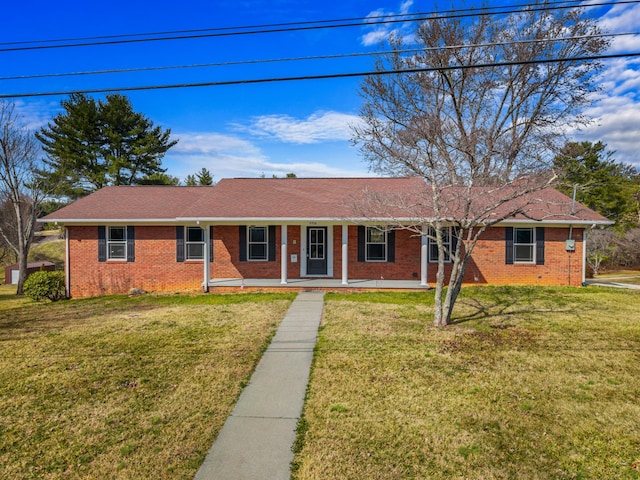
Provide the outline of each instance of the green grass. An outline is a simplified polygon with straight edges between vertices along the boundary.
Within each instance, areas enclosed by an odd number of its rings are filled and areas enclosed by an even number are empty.
[[[159,479],[192,479],[294,296],[257,294],[225,295],[109,297],[38,304],[12,295],[13,291],[3,287],[0,294],[0,478],[27,479],[107,478],[112,479],[154,478]]]
[[[40,243],[34,244],[30,250],[28,258],[28,262],[48,261],[52,262],[56,265],[56,269],[61,270],[64,268],[64,240],[57,240],[45,241]]]
[[[294,460],[294,479],[431,479],[454,478],[487,479],[571,479],[640,479],[640,292],[597,289],[484,287],[464,289],[458,305],[453,325],[440,330],[431,326],[433,294],[374,293],[346,295],[328,294]]]

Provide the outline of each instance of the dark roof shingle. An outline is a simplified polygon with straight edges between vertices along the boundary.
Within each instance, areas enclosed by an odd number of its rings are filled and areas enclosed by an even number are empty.
[[[433,219],[430,187],[419,177],[366,178],[291,178],[277,179],[249,178],[223,179],[214,186],[179,187],[169,186],[136,186],[106,187],[63,208],[41,219],[48,222],[77,223],[130,221],[135,222],[177,222],[189,220],[220,221],[318,220],[363,219]],[[537,221],[611,223],[604,217],[551,188],[547,188],[507,202],[489,211],[483,219],[497,219],[514,210],[514,203],[521,211],[511,219]],[[508,199],[508,187],[466,189],[462,187],[452,187],[440,191],[445,200],[442,212],[444,218],[459,218],[472,197],[472,215],[476,215],[490,205],[495,205],[497,196],[504,195]]]

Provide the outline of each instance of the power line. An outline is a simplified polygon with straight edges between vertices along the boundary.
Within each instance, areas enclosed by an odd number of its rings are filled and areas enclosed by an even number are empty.
[[[640,35],[640,32],[627,32],[623,33],[588,35],[564,37],[549,39],[542,39],[511,41],[477,44],[448,45],[444,46],[382,51],[349,53],[345,54],[333,54],[298,57],[289,57],[270,59],[255,59],[251,60],[181,65],[176,65],[149,67],[141,67],[87,71],[23,75],[0,77],[0,81],[15,80],[49,78],[124,73],[129,73],[170,70],[218,67],[261,64],[334,59],[363,57],[368,56],[377,56],[389,54],[418,53],[424,51],[431,51],[466,48],[479,48],[534,43],[539,43],[569,41],[584,39]]]
[[[400,69],[384,71],[374,71],[285,77],[278,77],[209,82],[186,83],[174,84],[103,88],[43,92],[0,94],[0,99],[69,95],[74,93],[87,94],[96,93],[169,89],[224,86],[302,81],[360,77],[399,74],[422,73],[437,71],[463,70],[473,68],[490,68],[506,66],[559,63],[560,62],[575,62],[601,60],[631,57],[640,57],[640,52],[630,52],[632,53],[587,56],[556,59],[544,59],[523,61],[502,62],[479,64],[437,67],[428,67],[408,69]]]
[[[448,10],[446,15],[437,12],[384,16],[388,19],[380,21],[369,21],[372,17],[360,17],[355,23],[350,19],[332,21],[326,20],[311,22],[298,22],[250,27],[231,27],[206,30],[214,33],[204,33],[182,34],[167,36],[139,38],[121,38],[124,37],[144,36],[149,34],[132,34],[119,36],[97,37],[84,37],[94,41],[85,41],[81,38],[79,43],[62,43],[54,45],[37,45],[0,48],[0,52],[21,51],[98,46],[148,42],[235,36],[240,35],[251,35],[338,28],[371,26],[419,21],[464,18],[474,16],[502,15],[515,13],[558,10],[578,8],[591,8],[605,6],[640,3],[640,0],[624,0],[620,1],[608,1],[583,5],[573,3],[566,6],[566,2],[551,2],[543,5],[533,4],[487,7],[458,10]],[[9,43],[9,45],[46,42],[46,41]],[[100,42],[93,38],[109,38]],[[398,18],[412,15],[412,19]],[[50,40],[47,42],[56,42],[59,40]]]

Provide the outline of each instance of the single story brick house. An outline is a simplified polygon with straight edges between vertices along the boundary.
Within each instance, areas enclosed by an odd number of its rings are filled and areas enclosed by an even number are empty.
[[[397,226],[422,222],[430,216],[423,202],[430,194],[422,178],[373,178],[246,178],[224,179],[213,186],[136,186],[106,187],[43,218],[41,222],[56,222],[65,230],[67,294],[73,298],[127,292],[134,287],[148,291],[231,290],[242,288],[311,288],[315,285],[352,289],[397,287],[423,289],[436,280],[437,248],[429,237]],[[490,284],[579,285],[585,280],[585,233],[594,226],[612,224],[609,220],[553,189],[545,189],[526,199],[529,209],[486,230],[475,247],[465,275],[465,283]],[[388,200],[384,211],[372,205],[385,194]],[[449,227],[445,233],[445,242],[456,242]],[[404,203],[389,200],[404,195]]]

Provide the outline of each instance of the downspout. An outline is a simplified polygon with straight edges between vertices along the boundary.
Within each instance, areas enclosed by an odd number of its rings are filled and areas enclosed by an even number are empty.
[[[65,295],[67,299],[71,298],[70,291],[70,266],[69,262],[70,256],[70,247],[68,227],[64,227],[65,251],[65,263],[64,267],[65,283]]]
[[[573,188],[573,192],[571,208],[570,215],[573,217],[575,214],[575,204],[576,200],[577,184],[574,184]],[[571,256],[573,252],[567,249],[568,259],[568,285],[571,286]],[[572,234],[573,228],[572,224],[570,224],[569,236],[569,240],[573,240]]]
[[[587,231],[586,227],[583,231],[582,257],[582,285],[583,287],[587,285],[586,282],[586,253],[587,239],[588,233],[587,235]]]

